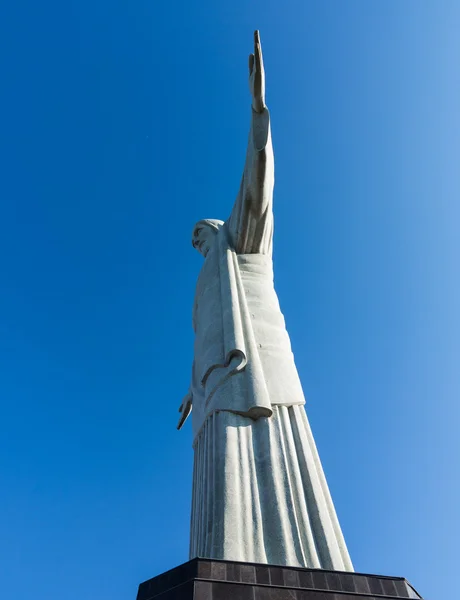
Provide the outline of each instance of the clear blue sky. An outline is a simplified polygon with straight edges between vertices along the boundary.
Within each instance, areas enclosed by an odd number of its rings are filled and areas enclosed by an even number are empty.
[[[247,82],[247,55],[251,50],[253,29],[260,28],[267,72],[267,100],[271,110],[276,163],[274,276],[308,403],[307,408],[332,493],[356,571],[406,576],[428,599],[445,598],[458,584],[459,505],[460,221],[460,6],[457,0],[306,1],[159,2],[154,0],[27,0],[3,3],[0,13],[0,68],[2,75],[0,270],[0,596],[9,599],[64,600],[134,600],[138,583],[187,560],[192,458],[190,425],[176,433],[177,409],[188,386],[192,355],[191,305],[201,259],[189,242],[194,221],[204,217],[227,218],[238,189],[247,138],[250,104]]]

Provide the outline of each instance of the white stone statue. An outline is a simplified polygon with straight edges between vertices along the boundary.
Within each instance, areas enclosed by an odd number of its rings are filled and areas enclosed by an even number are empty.
[[[265,78],[259,33],[255,32],[254,53],[249,56],[249,78],[252,101],[251,125],[245,166],[240,188],[231,215],[225,222],[205,219],[194,225],[192,244],[205,258],[197,283],[193,314],[195,335],[194,360],[190,389],[181,406],[180,429],[193,407],[194,461],[190,556],[305,567],[353,571],[352,565],[337,518],[304,408],[305,400],[273,282],[272,260],[274,163],[269,113],[265,103]]]

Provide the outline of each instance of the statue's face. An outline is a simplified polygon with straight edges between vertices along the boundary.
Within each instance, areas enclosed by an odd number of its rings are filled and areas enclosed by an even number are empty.
[[[217,232],[214,228],[208,225],[200,224],[195,227],[193,234],[192,242],[193,248],[196,248],[205,258],[209,251],[215,239]]]

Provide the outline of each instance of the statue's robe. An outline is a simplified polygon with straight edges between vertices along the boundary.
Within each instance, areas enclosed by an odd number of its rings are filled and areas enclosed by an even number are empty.
[[[272,203],[274,175],[269,115],[267,109],[261,114],[253,112],[245,168],[238,196],[230,217],[217,233],[198,279],[193,314],[195,345],[191,387],[195,458],[194,465],[190,557],[196,556],[241,561],[342,570],[353,570],[303,406],[305,402],[284,320],[273,284],[272,255],[273,220]]]

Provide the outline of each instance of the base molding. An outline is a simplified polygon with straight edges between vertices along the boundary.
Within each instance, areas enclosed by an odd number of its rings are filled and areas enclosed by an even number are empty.
[[[418,599],[422,598],[408,582],[405,578],[315,569],[310,569],[200,558],[196,558],[140,584],[136,600],[218,600],[398,600],[404,598]]]

